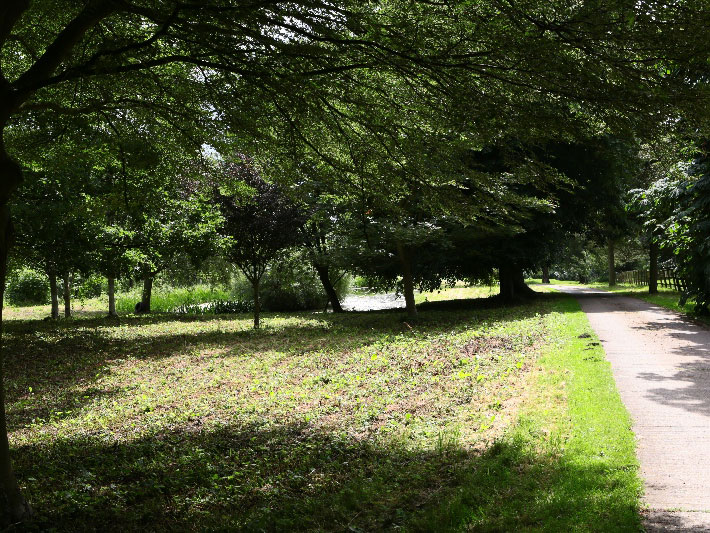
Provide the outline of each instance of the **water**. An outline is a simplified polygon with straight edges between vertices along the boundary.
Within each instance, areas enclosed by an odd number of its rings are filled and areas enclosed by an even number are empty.
[[[349,311],[360,311],[381,310],[401,308],[405,308],[405,301],[403,296],[393,293],[350,295],[344,298],[341,302],[343,309]]]

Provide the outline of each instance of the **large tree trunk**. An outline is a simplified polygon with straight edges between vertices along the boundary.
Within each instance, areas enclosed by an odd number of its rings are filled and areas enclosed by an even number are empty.
[[[506,301],[511,301],[518,297],[533,296],[537,294],[525,283],[523,269],[515,265],[507,264],[499,266],[499,282],[500,298]]]
[[[406,310],[409,318],[413,319],[417,318],[417,312],[414,294],[414,285],[411,260],[409,251],[403,244],[398,242],[397,247],[398,256],[402,271],[403,293],[404,293]]]
[[[72,314],[71,311],[71,273],[66,271],[63,281],[63,292],[64,308],[64,312],[65,318],[70,318]]]
[[[513,281],[512,269],[507,265],[499,265],[499,297],[505,301],[513,300],[515,296],[515,289]]]
[[[609,282],[609,286],[612,287],[616,285],[615,259],[615,253],[614,244],[613,240],[609,239],[607,243],[608,251],[608,266]]]
[[[2,344],[2,315],[7,267],[7,258],[11,240],[11,223],[7,204],[14,190],[22,180],[21,168],[5,153],[2,136],[2,129],[0,129],[0,526],[5,527],[28,519],[32,513],[32,509],[21,493],[12,469],[6,423],[4,379],[4,348]],[[4,126],[3,122],[0,128]]]
[[[51,308],[51,318],[54,320],[59,319],[58,289],[56,272],[52,269],[49,269],[48,274],[49,282],[50,286]]]
[[[118,316],[116,311],[115,300],[115,280],[114,276],[108,276],[108,317],[114,317]]]
[[[315,263],[314,262],[314,267],[317,272],[322,283],[327,296],[331,304],[334,313],[340,313],[344,312],[341,305],[336,291],[329,276],[329,269],[325,266]]]
[[[527,297],[535,296],[537,293],[533,290],[525,283],[524,272],[522,268],[518,267],[513,267],[513,280],[514,291],[516,296]]]
[[[254,293],[254,329],[259,329],[260,325],[260,312],[261,308],[259,291],[260,289],[260,280],[256,279],[252,284]]]
[[[654,294],[658,293],[658,257],[659,253],[658,244],[653,237],[650,244],[649,257],[650,261],[649,270],[649,294]]]
[[[141,313],[151,313],[151,303],[153,280],[153,273],[147,272],[144,276],[143,283],[143,287],[141,303],[140,310]]]
[[[547,265],[543,265],[542,268],[542,283],[545,284],[550,284],[549,270],[549,266]]]

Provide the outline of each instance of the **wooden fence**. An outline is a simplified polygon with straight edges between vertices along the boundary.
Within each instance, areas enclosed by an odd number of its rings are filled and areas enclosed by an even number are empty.
[[[686,284],[684,279],[677,276],[675,271],[668,269],[659,269],[658,274],[658,286],[682,291],[686,289]],[[617,283],[621,284],[638,285],[643,285],[648,286],[649,282],[649,270],[635,270],[617,273]]]

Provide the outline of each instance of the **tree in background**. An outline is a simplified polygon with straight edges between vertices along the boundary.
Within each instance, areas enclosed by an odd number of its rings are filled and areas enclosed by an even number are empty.
[[[223,163],[219,170],[219,184],[216,191],[215,199],[223,218],[221,231],[225,240],[224,245],[226,257],[240,268],[252,286],[254,294],[254,328],[258,329],[260,325],[260,304],[259,293],[261,280],[269,265],[280,251],[297,243],[299,239],[299,231],[305,220],[303,213],[284,193],[278,185],[266,182],[260,175],[250,159],[240,155],[237,162]]]

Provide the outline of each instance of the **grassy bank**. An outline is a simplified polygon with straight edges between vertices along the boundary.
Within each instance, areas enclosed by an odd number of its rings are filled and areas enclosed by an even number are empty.
[[[641,531],[638,509],[641,489],[630,418],[620,400],[604,353],[579,306],[572,298],[559,299],[550,318],[551,344],[545,347],[533,373],[515,425],[484,454],[477,466],[472,469],[457,496],[429,516],[428,525],[446,524],[448,529],[460,529],[461,523],[476,531]]]
[[[249,314],[214,317],[124,317],[115,322],[95,317],[60,323],[12,320],[7,322],[8,414],[17,475],[38,513],[37,527],[66,531],[101,529],[106,531],[309,530],[505,530],[523,527],[548,530],[610,530],[637,525],[638,484],[628,419],[620,404],[600,348],[577,336],[590,330],[572,298],[549,294],[527,304],[504,308],[487,299],[447,308],[446,301],[423,305],[420,320],[411,324],[394,312],[329,315],[309,313],[265,314],[265,329],[253,332]]]
[[[212,288],[206,285],[198,285],[188,288],[161,287],[157,286],[153,288],[151,300],[151,309],[155,312],[169,312],[182,305],[209,302],[219,300],[227,300],[236,298],[234,293],[223,288]],[[72,299],[72,310],[75,318],[100,318],[108,313],[108,296],[104,294],[100,298]],[[50,315],[51,311],[50,305],[41,305],[21,307],[6,304],[3,312],[4,318],[11,320],[40,320]],[[116,309],[119,314],[132,314],[136,305],[141,299],[141,288],[136,286],[133,290],[116,293]],[[63,302],[60,297],[60,316],[64,311]]]

